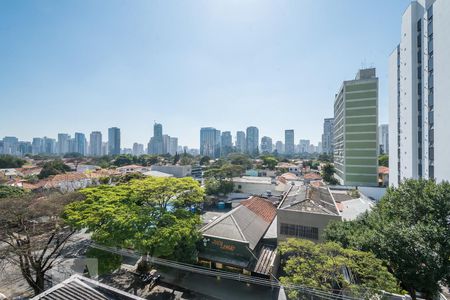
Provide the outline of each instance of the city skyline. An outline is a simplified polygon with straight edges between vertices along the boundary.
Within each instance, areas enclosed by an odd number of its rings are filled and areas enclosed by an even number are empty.
[[[387,123],[387,57],[398,39],[400,21],[398,17],[410,1],[400,1],[378,1],[373,3],[352,1],[337,4],[324,1],[288,2],[278,5],[273,2],[261,2],[193,3],[161,3],[137,2],[124,13],[120,2],[109,2],[108,9],[99,16],[96,12],[104,8],[104,2],[62,3],[55,7],[34,3],[26,7],[8,1],[0,4],[0,28],[13,28],[3,38],[5,47],[0,50],[3,67],[0,71],[0,101],[5,104],[0,121],[0,136],[16,136],[23,140],[30,140],[36,136],[56,136],[61,132],[82,132],[101,131],[104,137],[109,127],[121,128],[124,146],[131,147],[134,142],[146,144],[150,138],[154,119],[166,125],[167,131],[180,137],[179,144],[195,148],[199,143],[198,128],[210,126],[235,133],[251,124],[259,128],[261,136],[270,136],[274,141],[283,140],[285,127],[294,129],[297,136],[318,143],[321,139],[323,119],[332,116],[331,104],[342,78],[348,78],[362,65],[374,65],[380,73],[380,123]],[[180,22],[176,25],[168,24],[157,16],[162,10]],[[328,76],[310,77],[310,72],[322,68]],[[77,103],[72,109],[65,109],[63,103]],[[297,18],[298,11],[309,10],[303,18]],[[301,118],[289,112],[297,106]],[[334,44],[334,55],[329,55],[329,43]],[[309,107],[313,102],[316,109],[304,113],[304,109]],[[11,126],[20,116],[22,126]],[[371,15],[360,15],[358,11],[372,11]],[[195,37],[185,41],[183,32]],[[269,108],[277,103],[277,115]],[[364,30],[353,28],[356,21]],[[341,18],[343,11],[349,14],[349,18]],[[321,25],[322,18],[331,21]],[[313,51],[304,45],[315,45]],[[386,21],[381,24],[377,21],[382,17]],[[216,114],[219,106],[221,113],[221,118]],[[116,17],[124,21],[117,25]],[[164,36],[177,37],[173,41]],[[367,34],[372,38],[366,41]]]

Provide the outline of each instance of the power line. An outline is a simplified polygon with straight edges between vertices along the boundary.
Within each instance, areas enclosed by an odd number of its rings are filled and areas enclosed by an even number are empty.
[[[329,292],[301,285],[283,285],[277,281],[241,274],[232,273],[219,270],[214,270],[200,266],[153,257],[149,257],[148,261],[154,264],[173,268],[194,273],[200,274],[232,280],[275,288],[280,288],[282,287],[289,290],[296,290],[309,296],[314,296],[322,298],[320,299],[339,300],[353,300],[360,299],[360,297],[356,298],[340,294],[336,294]],[[141,255],[133,251],[112,248],[92,243],[90,243],[91,247],[110,252],[124,256],[141,259]],[[364,292],[369,293],[368,288]]]

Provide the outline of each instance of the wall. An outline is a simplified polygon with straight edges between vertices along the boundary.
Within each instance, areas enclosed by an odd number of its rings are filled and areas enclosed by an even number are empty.
[[[281,223],[285,223],[306,226],[313,227],[317,227],[319,232],[319,241],[323,241],[323,231],[329,222],[336,220],[342,220],[341,216],[326,215],[324,214],[309,213],[291,210],[283,209],[277,209],[277,226],[278,242],[282,241],[293,236],[281,235]],[[314,240],[312,241],[318,242]]]
[[[192,167],[190,166],[167,165],[163,166],[157,165],[151,165],[151,170],[167,173],[172,175],[178,178],[186,177],[191,175]]]

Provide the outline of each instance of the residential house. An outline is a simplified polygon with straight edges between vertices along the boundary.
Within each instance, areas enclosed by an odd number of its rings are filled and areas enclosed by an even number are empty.
[[[265,243],[263,238],[274,220],[276,213],[276,208],[271,201],[260,197],[253,196],[239,203],[241,204],[227,213],[215,218],[200,229],[203,239],[203,243],[198,255],[199,259],[199,263],[217,269],[239,272],[249,275],[254,275],[269,278],[276,270],[276,250],[273,244]]]
[[[284,196],[277,209],[277,225],[278,241],[282,241],[290,237],[302,238],[314,241],[323,241],[323,231],[329,222],[342,219],[333,196],[327,187],[316,187],[309,185],[296,185],[291,187],[289,191]]]

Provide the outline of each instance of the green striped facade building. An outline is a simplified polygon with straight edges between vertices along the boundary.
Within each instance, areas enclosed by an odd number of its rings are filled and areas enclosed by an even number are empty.
[[[378,122],[378,81],[375,68],[359,70],[355,79],[356,80],[344,81],[338,93],[335,98],[334,107],[334,162],[336,170],[336,177],[342,185],[357,186],[378,186],[378,160],[377,156],[378,152],[377,136]]]

